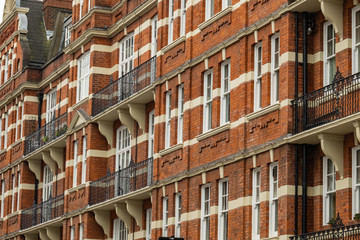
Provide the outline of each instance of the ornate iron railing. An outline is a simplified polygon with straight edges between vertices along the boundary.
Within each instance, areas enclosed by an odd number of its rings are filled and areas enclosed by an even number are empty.
[[[135,93],[139,91],[152,84],[156,79],[156,57],[154,57],[149,60],[135,68],[121,77],[117,80],[111,83],[96,93],[95,93],[93,97],[92,114],[94,116],[102,112],[112,106],[124,100],[131,96]]]
[[[120,170],[114,173],[110,174],[109,172],[103,177],[90,183],[90,199],[89,204],[92,205],[126,194],[145,187],[151,185],[153,181],[153,160],[154,159],[150,158],[146,160],[138,163],[130,163],[129,167]]]
[[[326,230],[315,232],[307,233],[290,237],[290,240],[344,240],[359,240],[360,238],[360,224],[357,224],[345,226],[344,226],[338,212],[336,219],[335,217],[332,222],[333,228]]]
[[[292,101],[292,106],[294,110],[294,132],[295,134],[345,117],[351,115],[360,111],[360,73],[354,74],[344,79],[338,71],[334,81],[329,85],[300,97]]]
[[[37,225],[57,218],[62,216],[64,213],[64,196],[63,194],[54,198],[50,198],[50,199],[39,204],[37,204],[27,209],[21,211],[21,229],[24,229],[32,227]]]
[[[45,145],[55,139],[63,135],[67,130],[67,113],[66,113],[56,118],[52,121],[46,124],[42,127],[38,129],[33,133],[26,137],[25,142],[25,155],[26,155]]]

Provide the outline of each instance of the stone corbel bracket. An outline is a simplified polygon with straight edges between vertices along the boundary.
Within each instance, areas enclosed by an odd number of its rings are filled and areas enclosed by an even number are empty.
[[[325,17],[326,20],[330,21],[334,28],[336,33],[337,33],[342,41],[343,37],[343,1],[341,0],[319,0],[322,12]]]
[[[99,130],[102,135],[106,138],[108,143],[111,147],[112,149],[113,137],[113,122],[111,121],[97,121]]]
[[[95,218],[96,222],[101,226],[104,232],[107,236],[108,238],[110,237],[109,233],[110,229],[110,211],[102,210],[94,210]]]
[[[129,133],[130,131],[131,136],[135,136],[134,131],[134,120],[127,109],[120,109],[118,110],[119,118],[120,122],[125,125],[127,126]]]
[[[338,171],[340,175],[340,178],[343,179],[344,172],[343,161],[343,146],[344,136],[340,135],[326,134],[319,134],[318,137],[320,140],[321,148],[326,157],[330,158],[334,164],[336,171]]]
[[[118,203],[120,204],[115,204],[115,210],[118,217],[123,220],[127,228],[127,229],[131,229],[131,217],[127,211],[126,204],[124,203]]]
[[[135,119],[138,123],[140,128],[144,133],[145,129],[145,118],[146,120],[145,113],[145,105],[143,104],[128,104],[129,108],[129,112],[133,119]]]
[[[27,160],[29,164],[29,169],[34,173],[37,180],[40,181],[41,175],[41,160],[35,159],[29,159]]]
[[[134,218],[137,224],[140,228],[140,229],[144,229],[142,227],[142,207],[143,203],[142,201],[134,200],[127,200],[126,203],[127,210],[130,215]]]
[[[64,169],[64,156],[63,154],[64,148],[52,148],[48,149],[50,150],[50,155],[52,159],[56,162],[58,166],[61,170],[63,173]]]

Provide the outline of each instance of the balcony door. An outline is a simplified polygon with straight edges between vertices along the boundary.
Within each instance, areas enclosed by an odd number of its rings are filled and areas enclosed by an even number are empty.
[[[130,34],[124,38],[120,43],[119,50],[119,78],[122,78],[119,82],[119,97],[123,99],[131,95],[131,93],[133,82],[133,75],[129,73],[133,68],[134,50],[134,39],[133,34]]]
[[[53,174],[49,166],[45,166],[43,170],[43,192],[42,197],[43,201],[42,205],[41,222],[45,222],[51,219],[51,211],[52,205],[51,201],[48,201],[52,198],[53,180]]]
[[[131,136],[126,126],[122,126],[117,130],[116,159],[115,167],[116,173],[116,179],[115,190],[116,196],[123,195],[129,191],[129,183],[130,173],[129,166],[131,158]]]
[[[56,108],[57,94],[56,89],[54,89],[47,94],[47,102],[46,121],[47,125],[46,130],[46,134],[44,137],[50,138],[52,139],[54,137],[55,133],[55,127],[53,122],[51,122],[55,119],[56,113]]]

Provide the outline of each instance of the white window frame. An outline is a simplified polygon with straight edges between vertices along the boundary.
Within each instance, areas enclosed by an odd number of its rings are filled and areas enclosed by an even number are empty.
[[[360,213],[360,145],[357,146],[353,148],[352,149],[352,216],[353,216],[358,213]],[[357,159],[359,156],[359,164],[357,164]],[[359,169],[359,172],[356,170]]]
[[[5,132],[4,137],[4,149],[5,149],[7,148],[8,134],[7,135],[8,131],[8,115],[6,112],[5,117],[5,121],[4,134]]]
[[[24,137],[23,136],[23,132],[24,116],[24,104],[25,106],[24,102],[21,102],[21,109],[22,107],[21,112],[21,123],[20,134],[20,138]],[[1,131],[1,123],[0,125],[0,133]],[[0,146],[1,144],[1,136],[0,138]]]
[[[181,9],[180,22],[180,36],[185,36],[186,32],[186,0],[179,0],[181,1],[180,5]]]
[[[77,93],[77,102],[79,102],[89,96],[89,86],[90,66],[90,55],[89,51],[88,51],[81,56],[78,61],[78,66]]]
[[[163,200],[163,216],[162,221],[163,219],[162,235],[163,237],[167,237],[168,235],[168,209],[169,211],[168,207],[169,199],[168,197],[164,197]]]
[[[260,168],[257,168],[253,170],[253,190],[252,195],[253,193],[252,200],[252,239],[260,239],[260,205],[261,185],[261,173]],[[259,179],[257,179],[257,176],[259,176]]]
[[[360,32],[359,35],[358,44],[356,41],[356,30],[357,28],[359,32],[360,30],[360,23],[359,26],[356,26],[356,13],[359,13],[360,15],[360,5],[356,5],[352,10],[352,55],[353,53],[352,60],[352,73],[354,74],[360,71]]]
[[[219,182],[219,196],[218,217],[218,240],[227,240],[228,238],[228,212],[229,186],[229,182],[227,178],[225,179],[221,179]]]
[[[184,84],[181,84],[178,88],[178,126],[177,137],[177,141],[178,143],[182,143],[183,141],[183,132],[184,114]]]
[[[151,229],[152,215],[152,209],[150,208],[146,210],[146,240],[151,240],[151,235],[152,227]]]
[[[83,145],[82,148],[82,172],[81,183],[85,183],[86,181],[86,177],[87,161],[87,136],[83,136],[82,141]]]
[[[18,179],[17,194],[17,212],[20,208],[19,209],[20,200],[20,192],[21,188],[20,190],[21,182],[21,173],[19,170],[18,175]]]
[[[261,103],[262,97],[261,99],[262,91],[262,43],[259,43],[255,45],[254,50],[254,61],[255,59],[254,66],[254,112],[260,110],[261,108]]]
[[[48,200],[52,197],[53,183],[53,174],[49,166],[47,164],[43,169],[43,186],[42,197],[43,201],[47,201]]]
[[[279,171],[278,164],[277,162],[270,165],[270,174],[269,172],[270,180],[270,191],[269,210],[269,237],[274,237],[278,235],[278,187]],[[276,174],[274,177],[274,170]]]
[[[222,10],[226,9],[226,8],[231,6],[232,5],[231,0],[222,0]]]
[[[134,32],[130,33],[119,42],[119,78],[131,71],[134,67]]]
[[[4,216],[4,207],[5,191],[5,179],[2,179],[1,182],[1,203],[0,214],[0,218],[3,218]]]
[[[148,158],[149,158],[153,157],[154,151],[154,141],[155,123],[155,110],[152,110],[149,114],[149,132],[148,130],[149,135],[148,146]]]
[[[169,20],[168,29],[168,44],[172,43],[173,42],[174,22],[174,0],[169,0],[169,15],[168,22]]]
[[[221,107],[220,121],[221,125],[223,125],[229,122],[230,122],[230,89],[231,71],[231,67],[230,60],[225,60],[221,65],[221,104],[220,109]],[[226,73],[226,68],[227,70],[227,76]]]
[[[5,55],[5,62],[4,77],[4,83],[8,81],[7,80],[9,79],[9,70],[8,72],[9,64],[9,55],[7,52]]]
[[[91,9],[91,0],[88,0],[88,13]]]
[[[46,123],[48,123],[54,120],[55,118],[57,106],[57,90],[56,88],[52,90],[46,95],[47,97],[47,102],[46,119]]]
[[[200,239],[203,240],[209,240],[210,238],[210,220],[211,196],[211,186],[210,184],[206,184],[201,187],[201,228]],[[204,196],[206,195],[206,189],[208,189],[208,196]]]
[[[70,226],[70,240],[75,240],[75,226]]]
[[[15,174],[16,173],[12,174],[12,198],[11,207],[11,211],[13,214],[15,207],[15,187],[16,181]]]
[[[206,132],[212,129],[212,103],[213,79],[213,73],[212,69],[204,73],[204,91],[203,120],[203,132]]]
[[[214,12],[214,0],[205,0],[205,21],[211,18],[212,16],[213,18]]]
[[[78,140],[75,140],[73,143],[74,149],[73,166],[73,187],[76,187],[77,185],[77,172],[78,156]]]
[[[115,171],[118,171],[125,168],[129,166],[131,159],[131,137],[130,133],[128,129],[124,124],[117,129],[116,136],[116,162]]]
[[[327,225],[329,221],[331,218],[335,218],[336,216],[335,211],[336,213],[336,173],[335,166],[332,161],[328,158],[327,157],[323,157],[323,225]],[[333,215],[335,216],[331,216],[331,196],[335,194],[335,205],[333,211]],[[333,167],[333,172],[331,173],[328,172],[328,160],[332,163]],[[333,182],[332,187],[335,189],[328,189],[328,184],[329,178],[333,178]]]
[[[155,57],[157,54],[157,47],[158,29],[158,17],[157,15],[151,19],[151,52],[151,57]]]
[[[2,72],[3,68],[1,67],[3,67],[2,62],[3,58],[4,57],[0,56],[0,87],[2,84],[1,80],[2,82]]]
[[[170,147],[171,129],[171,106],[172,94],[170,89],[169,91],[167,91],[165,95],[166,101],[165,108],[166,106],[166,112],[165,129],[165,149]]]
[[[79,5],[80,3],[79,11],[79,19],[80,21],[82,17],[83,3],[84,3],[83,0],[80,0],[80,1]]]
[[[115,218],[113,222],[113,240],[127,240],[128,238],[128,230],[124,222],[119,218]]]
[[[176,193],[175,196],[175,237],[180,237],[181,235],[181,222],[182,204],[182,194],[180,193]]]
[[[279,102],[279,96],[280,92],[279,83],[279,77],[280,57],[280,37],[279,33],[275,33],[271,38],[271,104],[275,104],[275,103]]]
[[[3,127],[2,126],[3,122],[3,118],[1,118],[0,121],[0,149],[3,149],[2,140],[3,132],[2,131]]]
[[[67,24],[64,28],[64,47],[67,47],[71,42],[71,33],[70,29],[71,25],[69,24],[68,26]]]
[[[334,68],[333,70],[335,75],[336,71],[336,41],[335,30],[331,23],[330,22],[326,22],[325,24],[324,22],[324,31],[323,29],[324,36],[323,34],[324,40],[323,46],[324,48],[324,61],[323,59],[324,65],[324,74],[323,72],[324,78],[323,80],[324,86],[331,84],[333,80],[334,76],[331,76],[331,65],[332,59],[335,63]],[[329,39],[327,38],[328,34],[328,26],[332,26],[334,32],[333,33],[333,38]],[[328,45],[327,43],[331,41],[332,43],[333,53],[332,55],[328,55]]]
[[[79,240],[84,240],[84,223],[80,223],[79,226]]]
[[[20,118],[19,114],[20,116],[20,103],[19,103],[16,109],[16,115],[15,130],[15,141],[19,140],[18,139],[18,130],[19,132],[18,128],[19,116]]]

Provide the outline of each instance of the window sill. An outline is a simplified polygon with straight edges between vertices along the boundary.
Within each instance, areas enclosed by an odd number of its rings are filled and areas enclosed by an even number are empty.
[[[201,141],[217,134],[230,129],[230,123],[226,123],[225,125],[220,126],[216,128],[201,134],[195,137],[199,141]]]
[[[18,216],[20,212],[18,211],[16,211],[6,216],[7,219],[11,218],[15,216]]]
[[[89,96],[85,98],[75,104],[71,107],[71,110],[73,110],[77,108],[81,105],[89,100]]]
[[[183,143],[178,143],[180,144],[177,144],[166,149],[160,151],[159,154],[160,157],[164,156],[178,150],[183,148]]]
[[[280,103],[276,103],[276,104],[271,105],[264,108],[256,111],[247,115],[246,118],[247,121],[250,121],[259,117],[265,115],[274,111],[280,109]]]
[[[86,187],[86,184],[84,183],[82,184],[81,184],[72,188],[67,190],[68,194],[70,194],[77,191],[82,189]]]
[[[230,12],[232,12],[232,6],[230,6],[217,13],[209,19],[202,23],[198,25],[198,28],[201,30],[205,29],[207,27],[216,21],[224,16]]]
[[[186,38],[186,36],[183,36],[179,38],[174,41],[168,45],[162,48],[161,51],[163,54],[169,51],[176,46],[183,42],[185,42]]]
[[[10,145],[10,148],[16,147],[15,146],[23,141],[23,139],[21,138],[19,139]]]

